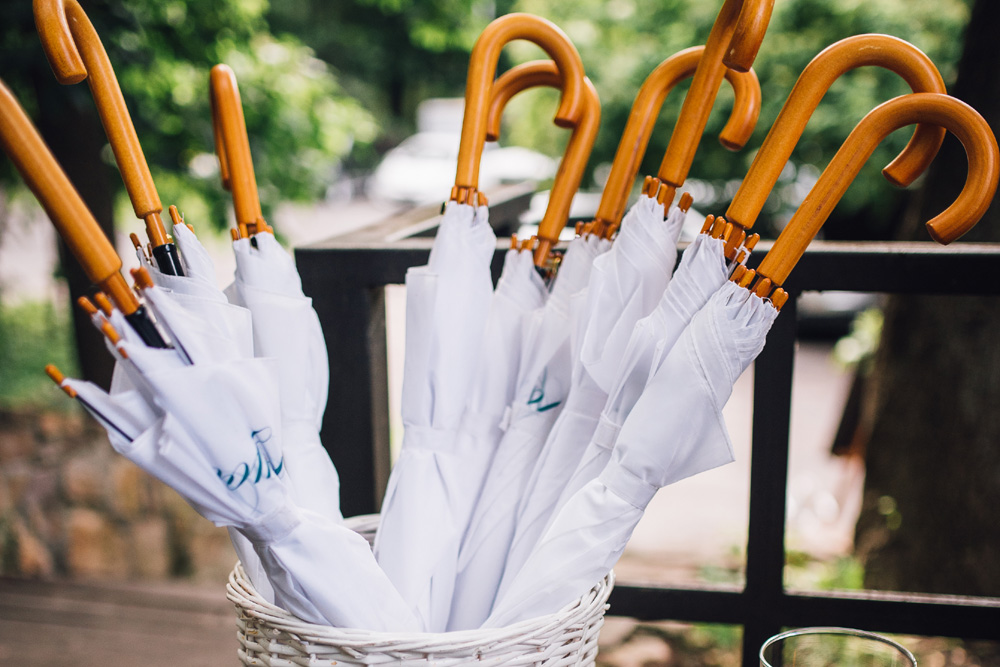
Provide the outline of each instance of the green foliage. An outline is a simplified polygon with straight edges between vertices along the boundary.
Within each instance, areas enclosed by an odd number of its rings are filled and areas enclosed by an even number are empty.
[[[167,0],[93,0],[82,3],[104,42],[124,93],[164,206],[177,202],[192,222],[205,224],[204,213],[215,226],[225,226],[228,195],[221,188],[214,156],[208,89],[208,69],[222,61],[234,67],[240,86],[264,212],[284,200],[308,201],[322,197],[356,142],[372,142],[377,128],[371,115],[341,90],[330,68],[294,36],[273,36],[266,18],[268,0]],[[29,93],[34,86],[59,87],[51,75],[40,77],[38,64],[47,69],[34,33],[30,2],[19,2],[3,9],[6,28],[0,28],[0,62],[5,63],[0,76],[12,83],[30,112],[38,104]],[[59,91],[79,103],[79,92]],[[87,93],[83,85],[71,87]],[[28,63],[26,52],[35,58]],[[108,150],[104,160],[112,161]]]
[[[28,302],[17,305],[0,305],[0,404],[1,408],[40,407],[65,407],[72,404],[41,371],[46,364],[53,363],[68,375],[77,375],[69,313],[63,309],[56,310],[49,302]]]

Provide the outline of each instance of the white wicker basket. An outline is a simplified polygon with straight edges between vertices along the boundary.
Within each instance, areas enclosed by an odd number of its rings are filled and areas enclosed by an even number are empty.
[[[238,655],[243,665],[266,665],[274,667],[294,667],[320,665],[386,665],[451,667],[458,665],[551,666],[593,666],[597,654],[598,638],[614,579],[612,572],[580,599],[554,614],[525,621],[502,629],[474,630],[446,633],[389,633],[337,628],[306,623],[258,596],[237,562],[227,585],[227,598],[236,605],[239,646]],[[348,519],[348,525],[371,540],[374,536],[378,515]]]

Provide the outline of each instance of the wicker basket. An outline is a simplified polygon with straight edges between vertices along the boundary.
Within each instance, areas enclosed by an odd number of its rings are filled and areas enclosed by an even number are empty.
[[[226,597],[236,605],[239,645],[238,654],[242,664],[293,667],[319,665],[433,665],[443,667],[459,665],[562,666],[593,666],[597,653],[598,639],[614,578],[612,572],[583,597],[554,614],[524,621],[502,629],[474,630],[445,633],[389,633],[328,627],[304,622],[259,597],[238,563],[230,576]],[[374,537],[378,515],[348,519],[348,525],[369,539]]]

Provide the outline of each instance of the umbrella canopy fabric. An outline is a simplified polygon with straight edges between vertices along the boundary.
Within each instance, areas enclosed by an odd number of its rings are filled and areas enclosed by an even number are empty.
[[[172,230],[172,234],[175,243],[180,252],[180,259],[185,275],[177,276],[160,271],[154,262],[150,262],[148,257],[140,246],[135,249],[141,265],[147,268],[156,284],[177,293],[193,295],[215,301],[226,300],[216,285],[214,266],[211,258],[194,233],[185,224],[174,224]]]
[[[658,359],[670,351],[693,317],[709,299],[713,292],[724,284],[728,275],[724,251],[725,241],[700,233],[684,252],[679,265],[652,312],[635,323],[628,342],[622,351],[618,371],[593,436],[556,505],[560,507],[574,494],[601,473],[608,461],[622,426],[644,390]]]
[[[450,490],[450,503],[454,513],[456,530],[450,544],[443,545],[441,560],[431,582],[432,598],[429,626],[437,630],[445,630],[449,613],[460,544],[486,475],[503,434],[500,425],[508,406],[513,402],[524,337],[525,322],[529,315],[544,304],[548,291],[534,265],[532,251],[512,249],[506,252],[502,272],[491,299],[489,313],[483,336],[480,355],[455,447],[457,458],[461,459],[462,473]]]
[[[140,247],[136,249],[140,264],[147,269],[154,283],[163,289],[177,303],[198,316],[221,327],[232,339],[243,357],[253,356],[253,334],[250,313],[245,309],[229,303],[224,293],[216,286],[214,265],[211,258],[194,233],[183,224],[174,224],[172,231],[174,240],[181,253],[180,259],[186,275],[180,276],[161,272],[154,264],[150,263]]]
[[[392,471],[382,512],[382,520],[375,541],[375,553],[379,563],[425,629],[444,626],[444,619],[432,617],[433,600],[450,596],[450,576],[438,568],[461,534],[467,514],[453,502],[453,494],[464,485],[465,464],[457,448],[459,430],[478,363],[493,290],[490,267],[497,241],[488,221],[488,208],[448,202],[426,266],[411,268],[406,275],[407,297],[406,344],[401,412],[405,430],[400,456]],[[437,573],[436,586],[446,589],[432,591],[431,581]]]
[[[767,301],[728,281],[715,293],[703,309],[699,311],[652,377],[622,428],[612,456],[602,473],[571,497],[552,522],[539,545],[503,597],[499,600],[484,627],[500,627],[554,610],[586,591],[615,565],[645,508],[659,488],[733,460],[732,448],[721,411],[737,378],[759,353],[778,311]]]
[[[152,404],[135,391],[111,396],[98,389],[67,380],[63,384],[87,396],[88,408],[105,416],[101,423],[116,423],[109,433],[115,449],[179,492],[195,509],[215,523],[236,528],[251,542],[275,589],[276,602],[305,620],[345,627],[406,631],[418,629],[417,623],[377,564],[365,540],[340,524],[295,505],[283,459],[279,385],[274,360],[213,357],[213,341],[206,341],[187,325],[197,320],[158,293],[159,287],[144,290],[150,304],[160,298],[157,321],[166,328],[175,348],[162,350],[120,340],[115,348],[132,375],[152,393]],[[318,568],[316,563],[330,563],[334,566]]]
[[[477,628],[487,617],[503,573],[506,554],[515,529],[517,507],[546,438],[561,410],[569,392],[572,368],[569,339],[571,297],[586,286],[595,258],[609,249],[609,241],[592,236],[574,238],[568,248],[548,300],[532,314],[526,330],[515,397],[505,420],[506,428],[490,467],[461,545],[456,582],[448,625],[449,630]]]
[[[651,312],[670,281],[677,259],[677,244],[686,214],[677,207],[671,208],[669,216],[665,216],[664,205],[652,197],[642,195],[626,216],[611,251],[596,260],[590,283],[590,316],[581,351],[581,360],[589,374],[606,393],[610,391],[617,376],[621,357],[636,322]]]
[[[254,356],[277,359],[281,397],[281,417],[285,440],[284,454],[296,502],[299,506],[340,521],[339,476],[319,437],[329,384],[329,365],[322,329],[310,299],[303,294],[300,277],[292,259],[271,233],[260,233],[251,238],[241,238],[233,242],[236,264],[235,281],[226,291],[232,302],[245,307],[249,312],[253,327]]]
[[[572,382],[565,406],[549,434],[519,507],[516,530],[507,558],[500,595],[530,554],[556,508],[558,500],[592,437],[630,333],[637,320],[653,309],[670,279],[677,256],[676,245],[685,215],[676,206],[664,221],[664,205],[644,195],[630,210],[611,249],[595,259],[586,291],[576,296],[585,296],[586,304],[579,307],[580,333],[576,336]]]

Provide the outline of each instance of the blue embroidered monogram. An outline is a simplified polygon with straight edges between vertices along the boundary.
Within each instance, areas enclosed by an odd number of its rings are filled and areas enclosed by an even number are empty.
[[[559,406],[562,401],[555,401],[547,404],[543,403],[545,396],[545,387],[547,380],[548,372],[547,367],[543,372],[538,382],[533,388],[526,405],[535,406],[536,412],[544,412]]]
[[[272,475],[279,476],[283,469],[283,457],[278,460],[276,464],[264,445],[271,439],[271,430],[269,426],[251,433],[256,449],[256,456],[253,461],[240,463],[231,473],[226,474],[220,469],[216,470],[218,477],[223,480],[229,490],[236,490],[245,483],[257,484],[263,479],[269,479]]]

